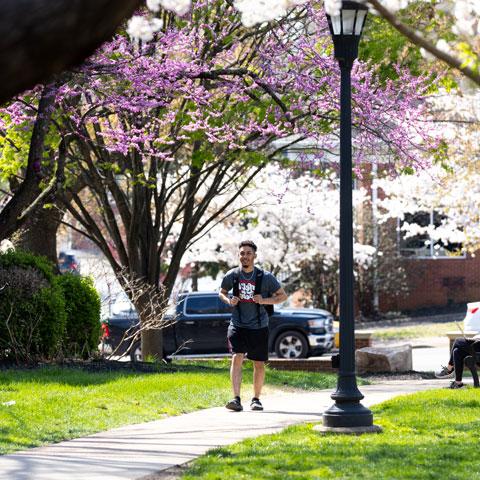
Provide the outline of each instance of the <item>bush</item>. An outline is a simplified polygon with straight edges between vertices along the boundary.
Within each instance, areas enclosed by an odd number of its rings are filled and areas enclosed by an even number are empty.
[[[68,356],[75,356],[80,355],[87,358],[91,352],[97,348],[100,334],[100,315],[101,303],[99,294],[94,287],[92,279],[88,277],[81,277],[77,275],[67,273],[58,277],[58,282],[63,290],[65,301],[65,308],[67,316],[66,329],[64,341],[64,353]]]
[[[65,329],[66,319],[65,304],[62,290],[56,280],[53,270],[53,266],[46,259],[27,252],[10,250],[0,255],[0,358],[12,358],[18,361],[31,361],[43,358],[50,358],[57,354]]]

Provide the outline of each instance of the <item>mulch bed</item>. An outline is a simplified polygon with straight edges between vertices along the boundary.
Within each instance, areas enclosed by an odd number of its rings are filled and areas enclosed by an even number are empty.
[[[171,373],[188,370],[190,366],[174,365],[168,362],[163,361],[158,363],[144,362],[121,362],[113,360],[102,359],[88,360],[69,359],[55,362],[40,362],[28,364],[17,364],[11,361],[7,362],[6,361],[0,362],[0,370],[15,369],[22,369],[20,370],[47,368],[54,366],[64,368],[77,368],[92,372],[115,371],[151,373]],[[203,368],[208,369],[210,367],[195,366],[196,371]]]

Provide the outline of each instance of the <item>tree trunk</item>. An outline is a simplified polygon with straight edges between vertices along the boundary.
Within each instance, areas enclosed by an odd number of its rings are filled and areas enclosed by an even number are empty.
[[[198,290],[199,269],[199,265],[198,262],[194,262],[192,266],[191,274],[192,284],[192,291],[197,292]]]
[[[57,230],[64,213],[56,208],[48,208],[50,209],[41,208],[25,222],[22,228],[15,233],[12,240],[16,248],[20,248],[31,252],[35,254],[44,256],[56,265],[57,263]]]
[[[23,223],[27,219],[23,213],[35,200],[41,192],[39,185],[41,179],[39,176],[41,163],[44,151],[44,144],[53,111],[57,87],[53,84],[48,84],[43,90],[38,109],[37,117],[34,124],[31,137],[27,164],[25,178],[20,185],[15,191],[13,196],[0,212],[0,240],[10,237]]]
[[[141,346],[143,361],[150,360],[159,361],[164,358],[163,343],[163,329],[165,325],[163,319],[166,304],[159,290],[147,284],[142,285],[134,280],[127,286],[126,291],[129,295],[139,315],[141,331]],[[139,290],[146,293],[139,295]]]
[[[163,349],[163,334],[162,330],[146,330],[142,331],[141,338],[141,348],[143,361],[146,361],[152,359],[156,361],[160,361],[164,358]]]

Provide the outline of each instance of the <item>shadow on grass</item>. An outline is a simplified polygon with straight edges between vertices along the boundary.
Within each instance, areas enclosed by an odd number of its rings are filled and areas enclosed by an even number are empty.
[[[59,365],[43,365],[27,368],[23,367],[12,367],[0,369],[0,392],[9,390],[9,385],[17,383],[61,384],[72,386],[80,386],[99,385],[117,381],[119,379],[137,377],[141,375],[164,374],[174,374],[193,375],[206,374],[228,379],[230,365],[228,360],[220,361],[204,361],[196,362],[181,360],[169,364],[159,363],[149,363],[131,364],[124,362],[106,361]],[[272,370],[267,367],[266,384],[273,386],[310,390],[330,389],[336,386],[336,375],[328,373]],[[245,362],[243,369],[245,382],[252,380],[253,367],[251,362]],[[359,379],[359,384],[369,384],[366,380]]]
[[[134,366],[114,365],[121,362],[110,362],[106,364],[102,362],[98,365],[90,364],[79,366],[44,365],[26,368],[22,367],[10,367],[0,370],[0,391],[9,391],[8,385],[14,383],[63,384],[73,386],[84,386],[106,384],[122,378],[137,377],[141,375],[164,374],[173,374],[177,373],[192,374],[207,373],[222,376],[227,374],[226,368],[216,368],[206,365],[175,365],[153,364],[147,369],[142,369]]]

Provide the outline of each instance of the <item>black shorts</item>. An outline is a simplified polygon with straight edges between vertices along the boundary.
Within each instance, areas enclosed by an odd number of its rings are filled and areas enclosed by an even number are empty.
[[[242,353],[247,354],[248,359],[256,361],[268,361],[268,337],[269,331],[268,327],[257,329],[250,329],[238,327],[230,325],[228,329],[227,338],[229,349],[231,353]]]

